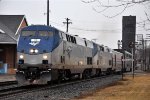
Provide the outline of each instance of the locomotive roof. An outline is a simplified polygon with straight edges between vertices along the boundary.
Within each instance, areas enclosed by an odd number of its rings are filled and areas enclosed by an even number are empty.
[[[23,31],[26,30],[38,30],[36,29],[41,30],[45,30],[49,31],[54,30],[59,30],[55,28],[50,26],[42,25],[32,25],[30,26],[25,27],[21,30]]]
[[[112,49],[108,47],[101,44],[99,44],[84,38],[84,39],[80,37],[67,33],[60,30],[54,27],[45,25],[32,25],[30,26],[25,27],[21,30],[23,31],[26,30],[30,30],[28,31],[33,30],[38,30],[36,29],[40,30],[44,30],[51,31],[57,30],[65,34],[67,34],[71,36],[73,36],[79,39],[89,41],[89,42],[97,45],[97,46],[101,46],[107,48],[111,50]]]

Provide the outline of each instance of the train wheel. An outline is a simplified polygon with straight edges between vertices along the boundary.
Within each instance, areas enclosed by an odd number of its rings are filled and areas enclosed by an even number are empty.
[[[58,80],[62,81],[63,80],[67,80],[71,79],[71,74],[70,70],[66,69],[67,70],[61,70],[59,71],[59,75]]]
[[[112,74],[112,69],[110,68],[108,68],[106,74],[108,75]]]
[[[96,77],[97,77],[101,76],[102,72],[101,73],[101,69],[96,69]]]
[[[82,75],[82,78],[85,79],[91,78],[91,74],[92,74],[90,69],[88,69],[84,71]]]

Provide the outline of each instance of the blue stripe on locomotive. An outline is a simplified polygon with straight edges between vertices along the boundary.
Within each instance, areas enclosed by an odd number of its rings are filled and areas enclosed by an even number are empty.
[[[93,57],[97,54],[98,50],[98,45],[97,44],[93,42],[93,44],[92,55]]]
[[[53,36],[49,37],[36,36],[39,34],[36,32],[36,35],[34,36],[27,36],[29,37],[20,36],[17,48],[17,51],[20,52],[23,50],[24,50],[24,53],[29,54],[30,49],[37,49],[40,51],[37,53],[43,53],[43,49],[44,50],[47,52],[51,52],[58,46],[61,41],[60,40],[59,33],[58,35],[59,31],[58,30],[52,27],[41,25],[32,25],[34,26],[29,26],[22,29],[22,31],[38,31],[38,30],[43,31],[49,31],[53,32]],[[31,41],[31,39],[40,39],[40,41],[38,45],[34,46],[29,44]]]

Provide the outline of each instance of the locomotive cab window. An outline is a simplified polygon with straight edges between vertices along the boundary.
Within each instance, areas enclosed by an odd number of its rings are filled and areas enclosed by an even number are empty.
[[[52,36],[54,34],[52,32],[44,31],[39,31],[39,36],[44,36],[42,37],[47,36]]]
[[[22,31],[21,35],[24,36],[35,36],[36,31]]]

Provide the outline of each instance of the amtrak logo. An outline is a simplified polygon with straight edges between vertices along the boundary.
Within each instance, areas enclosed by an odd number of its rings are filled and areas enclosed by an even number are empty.
[[[40,39],[31,39],[31,42],[28,44],[35,46],[39,44],[40,43]]]

